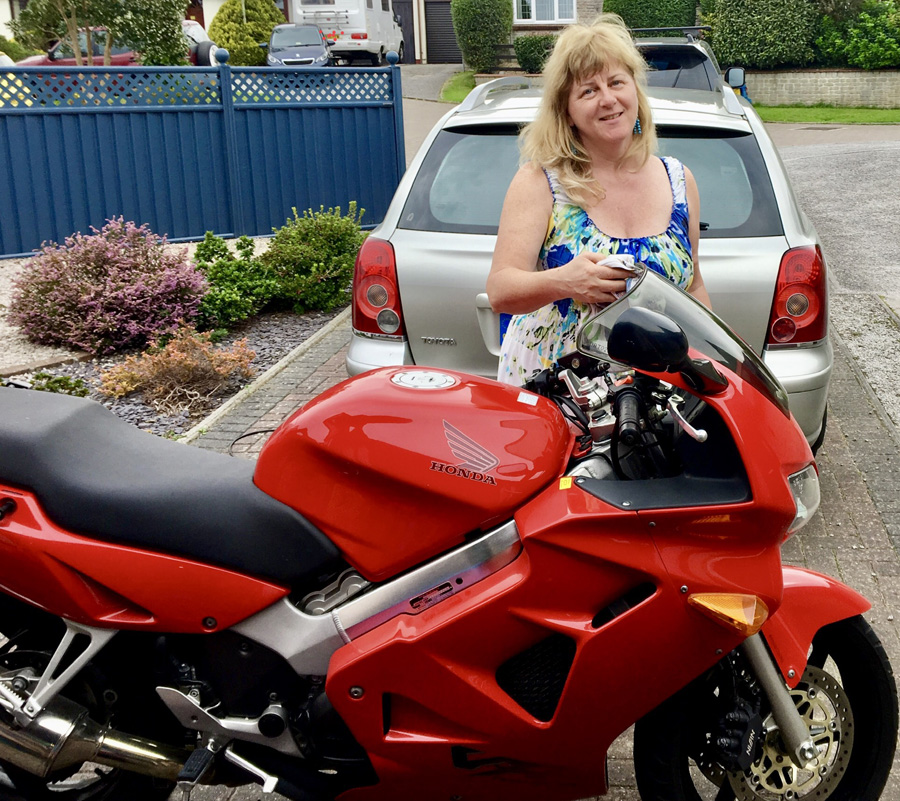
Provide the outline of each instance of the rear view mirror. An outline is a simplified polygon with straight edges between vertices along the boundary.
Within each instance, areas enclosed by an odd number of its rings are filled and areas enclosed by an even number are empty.
[[[688,360],[688,340],[682,329],[666,315],[645,308],[635,307],[624,311],[610,331],[608,343],[609,358],[649,372],[673,372]]]
[[[738,89],[745,84],[746,77],[744,68],[740,67],[730,67],[725,74],[725,81],[732,89]]]

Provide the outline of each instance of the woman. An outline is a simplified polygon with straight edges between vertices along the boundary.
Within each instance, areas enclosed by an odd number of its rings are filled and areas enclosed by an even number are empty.
[[[646,66],[620,16],[604,13],[593,25],[571,25],[560,36],[544,68],[545,89],[537,117],[521,134],[523,163],[510,185],[503,208],[487,291],[494,311],[514,315],[503,339],[498,379],[519,386],[535,373],[575,350],[577,329],[596,304],[611,303],[624,288],[631,258],[662,274],[709,307],[709,298],[698,268],[699,196],[694,176],[678,160],[653,156],[657,142],[648,102],[644,91]]]

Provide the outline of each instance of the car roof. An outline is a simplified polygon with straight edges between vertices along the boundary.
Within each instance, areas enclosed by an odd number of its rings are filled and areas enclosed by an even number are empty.
[[[310,28],[318,31],[320,30],[320,26],[316,24],[306,23],[283,23],[275,26],[273,30],[297,29],[302,28]]]
[[[656,125],[672,124],[723,128],[747,132],[751,130],[740,103],[731,90],[724,87],[719,91],[651,87],[646,90]],[[455,111],[445,119],[443,128],[497,124],[523,124],[531,121],[536,113],[542,92],[526,78],[512,78],[493,81],[475,88]]]

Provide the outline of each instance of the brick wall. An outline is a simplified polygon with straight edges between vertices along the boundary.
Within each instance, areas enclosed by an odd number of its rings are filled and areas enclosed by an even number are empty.
[[[886,108],[900,108],[900,70],[887,70],[870,72],[842,69],[827,70],[802,70],[778,72],[747,72],[746,81],[747,88],[753,102],[768,105],[810,105],[821,103],[838,106],[868,106]]]

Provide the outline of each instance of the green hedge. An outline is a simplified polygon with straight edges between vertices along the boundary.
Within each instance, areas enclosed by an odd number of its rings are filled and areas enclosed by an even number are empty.
[[[765,69],[786,66],[804,66],[815,59],[814,41],[818,33],[818,8],[811,0],[715,0],[710,19],[706,19],[712,26],[712,42],[721,66],[738,65],[748,68]]]
[[[458,43],[464,60],[467,66],[477,72],[490,72],[496,70],[498,62],[497,45],[508,43],[512,28],[512,4],[507,0],[451,0],[451,16]]]
[[[544,63],[551,53],[557,37],[551,34],[543,35],[525,35],[517,37],[514,41],[514,50],[519,66],[527,73],[536,74],[542,72]]]
[[[827,65],[848,66],[870,70],[900,66],[900,8],[894,0],[868,0],[862,7],[856,17],[841,22],[827,15],[822,21],[820,34],[816,41],[820,62]]]
[[[32,49],[27,48],[20,44],[16,41],[0,36],[0,53],[4,53],[15,62],[19,61],[27,57],[40,52]]]
[[[603,12],[611,12],[620,15],[630,28],[675,27],[687,27],[696,25],[697,0],[604,0]]]

